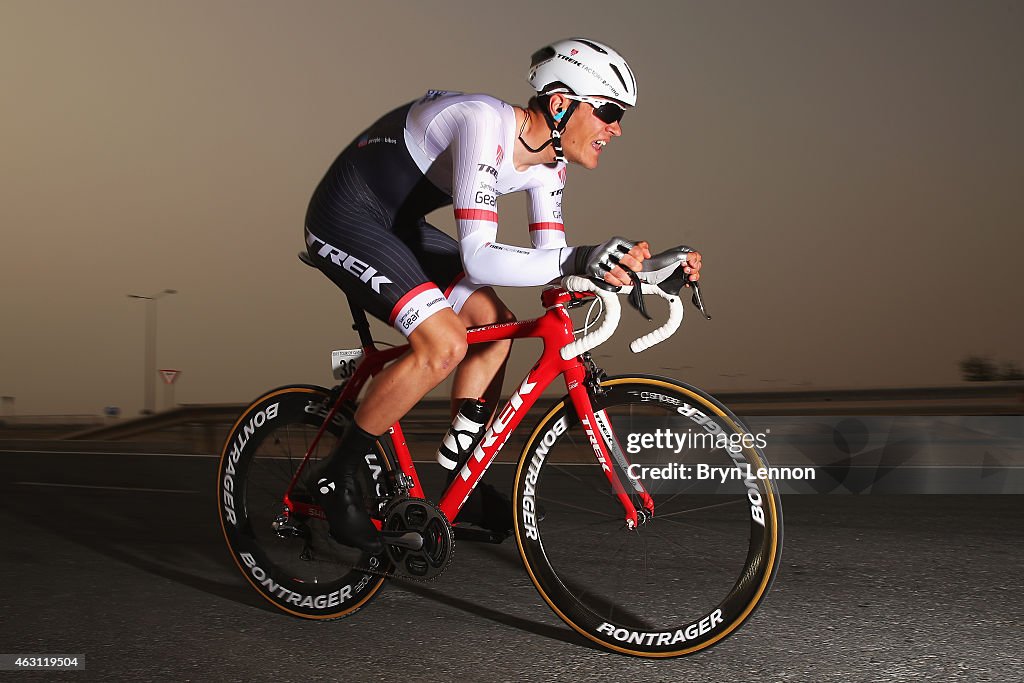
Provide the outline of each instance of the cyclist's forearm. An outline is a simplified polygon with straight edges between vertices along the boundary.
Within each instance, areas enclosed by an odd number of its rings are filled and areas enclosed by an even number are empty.
[[[533,286],[546,284],[562,275],[563,257],[570,258],[565,249],[534,249],[503,244],[491,241],[464,239],[460,245],[463,263],[467,276],[475,283],[505,286]]]

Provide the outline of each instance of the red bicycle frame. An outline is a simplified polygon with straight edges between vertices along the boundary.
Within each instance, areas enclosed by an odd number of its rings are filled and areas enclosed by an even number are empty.
[[[546,388],[560,375],[564,377],[569,397],[591,444],[595,456],[624,510],[626,525],[635,529],[638,523],[637,510],[610,463],[609,453],[595,426],[597,422],[585,384],[586,370],[579,356],[566,360],[559,355],[562,347],[574,341],[573,323],[565,309],[567,303],[592,296],[586,293],[571,293],[561,288],[549,288],[542,293],[542,302],[547,311],[540,318],[469,328],[466,339],[470,344],[521,338],[541,338],[544,345],[541,357],[501,410],[497,413],[464,467],[449,485],[440,499],[439,507],[448,519],[454,521],[471,493],[512,433]],[[408,344],[380,351],[371,344],[363,347],[364,357],[329,412],[306,454],[306,459],[296,473],[283,500],[289,510],[320,518],[325,517],[317,506],[292,499],[291,492],[301,472],[324,432],[343,403],[355,400],[367,380],[408,350]],[[410,497],[425,497],[400,424],[396,422],[390,430],[399,469],[408,477]],[[653,501],[646,491],[638,489],[643,507],[653,514]]]

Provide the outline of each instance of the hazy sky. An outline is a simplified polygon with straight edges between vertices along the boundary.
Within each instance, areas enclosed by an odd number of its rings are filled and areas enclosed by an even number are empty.
[[[594,172],[570,167],[564,206],[569,244],[596,243],[614,234],[650,240],[656,249],[689,243],[705,252],[705,292],[714,321],[688,314],[681,336],[634,358],[622,340],[599,351],[610,370],[665,372],[713,389],[954,384],[958,360],[970,352],[1024,362],[1020,261],[1024,245],[1024,2],[529,2],[289,2],[0,0],[0,395],[15,397],[20,414],[95,413],[112,404],[133,415],[142,405],[144,305],[125,295],[180,290],[159,302],[159,366],[183,370],[175,395],[183,403],[248,401],[265,388],[291,382],[329,383],[329,351],[355,344],[341,295],[327,279],[297,262],[307,198],[336,154],[376,116],[433,88],[486,92],[515,103],[526,102],[529,54],[552,40],[579,34],[607,42],[626,55],[638,77],[639,101]],[[500,200],[500,240],[526,245],[524,198],[514,194]],[[521,319],[537,314],[539,289],[502,290]],[[509,382],[518,380],[539,347],[519,343]],[[450,209],[430,219],[451,232]],[[647,324],[625,312],[638,333]],[[378,339],[400,338],[380,325]]]

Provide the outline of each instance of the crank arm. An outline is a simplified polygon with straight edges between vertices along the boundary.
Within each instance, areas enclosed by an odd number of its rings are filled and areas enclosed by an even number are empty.
[[[422,550],[424,543],[423,535],[413,531],[382,531],[380,534],[382,540],[385,544],[411,550]]]

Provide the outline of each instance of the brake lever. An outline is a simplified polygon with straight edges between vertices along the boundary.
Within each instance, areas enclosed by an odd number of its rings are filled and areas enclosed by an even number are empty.
[[[628,297],[629,304],[643,316],[648,321],[654,320],[647,312],[643,296],[642,287],[642,282],[636,272],[628,268],[624,267],[620,265],[627,273],[632,283],[632,289]]]
[[[702,313],[707,320],[711,320],[711,316],[705,309],[700,291],[700,287],[697,281],[690,281],[686,284],[689,284],[693,290],[691,301],[696,308]]]
[[[683,288],[688,285],[692,288],[693,292],[691,300],[693,304],[702,314],[707,320],[711,320],[711,317],[706,310],[700,290],[700,284],[696,281],[690,281],[687,275],[681,266],[680,266],[667,278],[657,285],[665,292],[674,296],[679,296]]]
[[[643,299],[642,284],[637,273],[630,268],[622,264],[618,256],[612,255],[609,260],[626,272],[631,282],[632,287],[628,297],[629,304],[643,316],[648,321],[654,320],[648,313]],[[625,253],[627,250],[623,245],[618,248]],[[611,286],[603,282],[603,286],[607,289]],[[611,267],[604,265],[605,270],[611,270]],[[616,287],[613,291],[619,291],[622,287]]]

